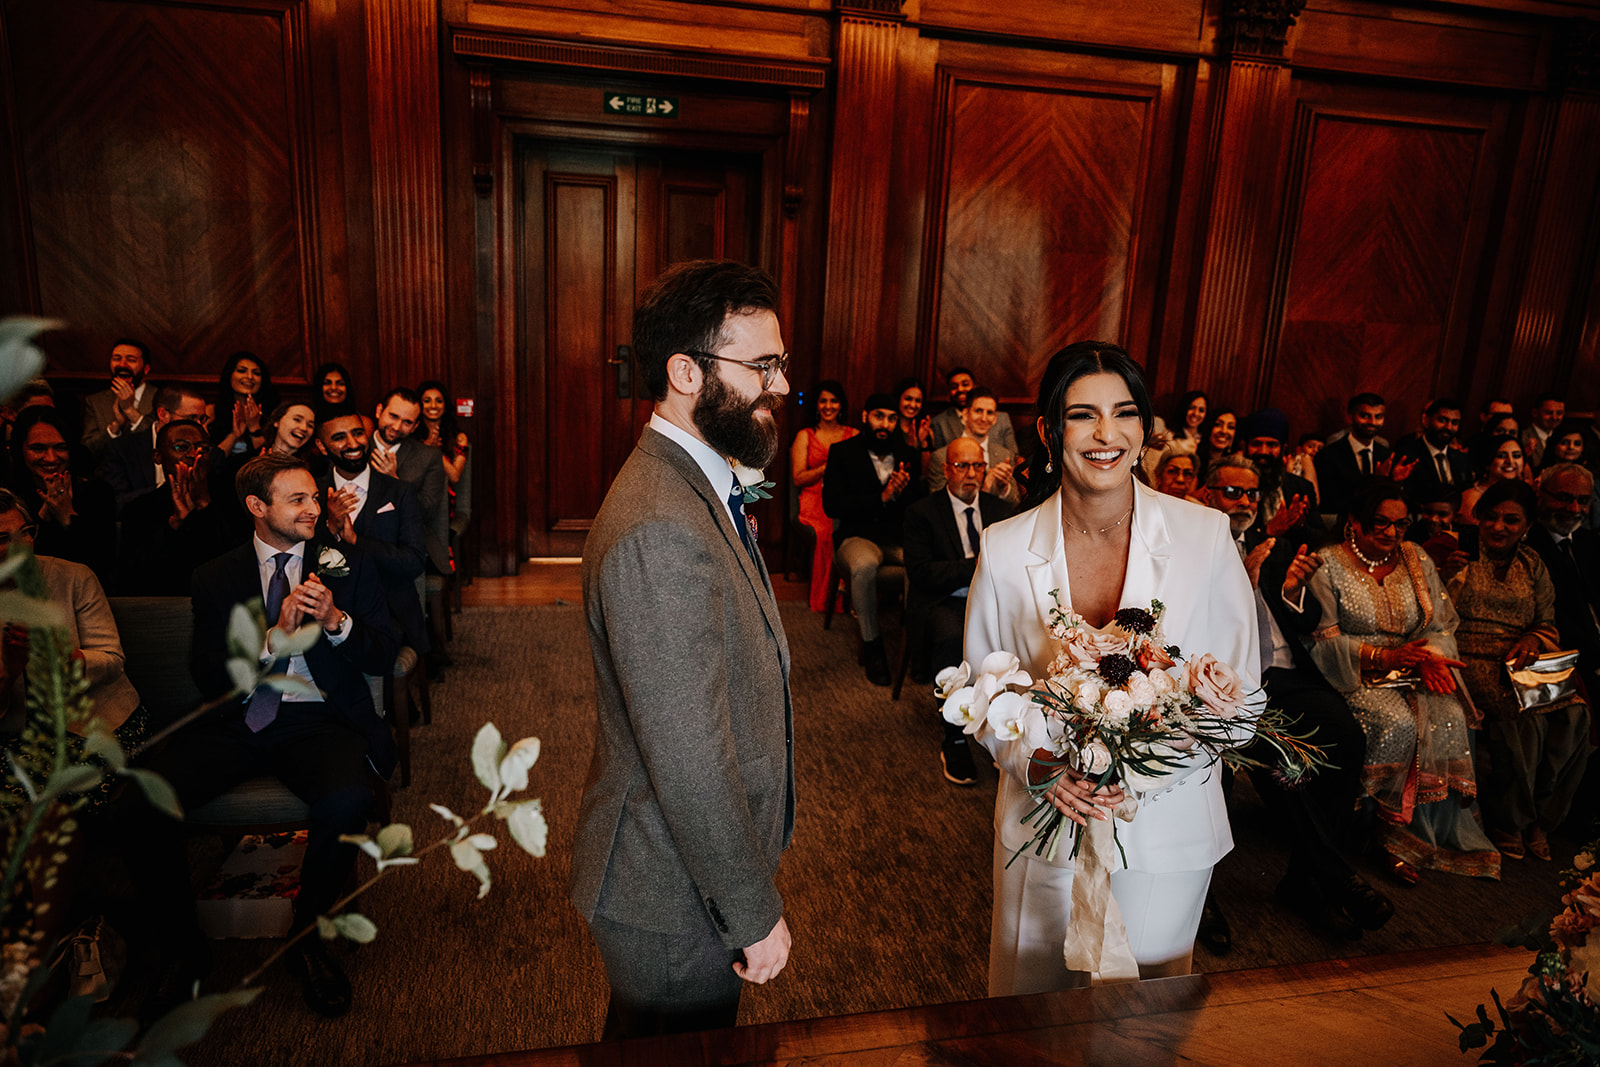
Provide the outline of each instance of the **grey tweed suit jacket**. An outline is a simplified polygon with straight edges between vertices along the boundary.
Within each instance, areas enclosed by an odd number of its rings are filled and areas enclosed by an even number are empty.
[[[719,496],[688,452],[648,427],[611,488],[586,541],[582,570],[585,611],[596,674],[598,705],[596,744],[581,804],[572,864],[571,899],[588,921],[595,916],[657,932],[679,934],[712,927],[728,949],[746,948],[767,936],[782,916],[782,901],[774,883],[780,855],[793,834],[794,800],[789,651],[766,570],[746,552]]]

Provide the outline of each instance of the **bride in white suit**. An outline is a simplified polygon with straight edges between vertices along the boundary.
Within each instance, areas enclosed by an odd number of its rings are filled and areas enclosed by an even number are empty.
[[[1208,652],[1232,666],[1248,691],[1259,683],[1259,650],[1254,596],[1224,514],[1153,491],[1132,477],[1154,417],[1140,367],[1109,342],[1078,342],[1053,356],[1039,391],[1037,430],[1048,454],[1034,459],[1030,497],[1038,506],[985,529],[966,614],[964,658],[975,665],[995,650],[1014,652],[1034,678],[1043,678],[1060,645],[1047,629],[1054,589],[1064,607],[1103,627],[1119,608],[1164,603],[1163,631],[1189,657]],[[1198,758],[1172,776],[1178,784],[1141,802],[1132,822],[1116,822],[1127,865],[1110,848],[1111,894],[1120,909],[1140,978],[1187,974],[1212,867],[1233,845],[1218,772]],[[1030,769],[1031,752],[1022,741],[1001,742],[986,727],[979,736],[1002,769],[995,814],[994,893],[989,993],[1000,996],[1087,985],[1089,973],[1067,970],[1062,951],[1072,897],[1073,861],[1065,844],[1052,861],[1029,853],[1006,865],[1033,833],[1021,821],[1034,805],[1023,782],[1048,778],[1048,770]],[[1099,791],[1069,772],[1051,788],[1051,801],[1074,822],[1105,817],[1125,798],[1119,788]]]

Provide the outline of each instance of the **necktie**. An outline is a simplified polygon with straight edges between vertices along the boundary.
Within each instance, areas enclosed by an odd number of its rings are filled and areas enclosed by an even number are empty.
[[[275,720],[281,701],[281,693],[271,687],[260,686],[252,696],[245,717],[245,724],[253,732],[258,732]],[[290,588],[285,568],[292,556],[289,552],[279,552],[273,557],[277,568],[269,580],[265,605],[268,627],[276,625],[283,603],[289,592]],[[269,674],[282,673],[287,666],[288,660],[280,657],[274,660],[268,670]]]
[[[759,562],[754,537],[750,529],[750,524],[743,507],[743,489],[736,481],[727,499],[728,505],[733,516],[734,524],[745,547],[753,561]]]
[[[1435,457],[1438,468],[1440,481],[1442,485],[1453,485],[1446,454],[1440,453]]]
[[[965,508],[966,534],[971,556],[976,556],[979,551],[980,536],[975,521],[974,515],[975,509],[972,505]]]
[[[1362,449],[1360,452],[1360,462],[1361,472],[1365,475],[1372,475],[1372,458],[1370,449]]]

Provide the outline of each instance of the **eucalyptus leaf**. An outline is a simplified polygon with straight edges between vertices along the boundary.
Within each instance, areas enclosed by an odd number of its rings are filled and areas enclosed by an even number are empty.
[[[150,770],[139,768],[129,768],[123,773],[137,782],[147,800],[152,806],[176,819],[183,820],[184,814],[176,794],[169,783],[160,775]]]
[[[41,375],[46,360],[43,353],[32,341],[37,334],[64,326],[62,322],[27,316],[11,316],[0,320],[0,402],[7,401],[27,382]]]
[[[85,754],[102,758],[115,772],[120,773],[126,766],[126,755],[120,743],[113,733],[105,727],[101,720],[95,719],[91,723],[85,745]]]
[[[24,547],[9,552],[0,563],[0,584],[13,578],[16,574],[34,555]]]
[[[136,1047],[133,1062],[143,1064],[154,1063],[178,1049],[193,1043],[203,1037],[216,1017],[224,1011],[251,1003],[260,992],[260,988],[248,988],[225,993],[202,996],[182,1004],[153,1024]]]
[[[396,823],[384,827],[379,830],[376,838],[383,860],[398,856],[409,856],[414,850],[413,834],[408,824]]]
[[[351,912],[335,916],[332,921],[338,932],[351,941],[364,944],[374,940],[378,932],[376,925],[368,918],[358,913]]]
[[[451,846],[452,857],[460,869],[473,873],[480,881],[478,896],[480,900],[488,893],[491,883],[489,870],[479,850],[468,840],[454,842]]]
[[[286,674],[270,675],[263,679],[261,683],[282,693],[322,699],[325,695],[317,687],[304,679],[297,676]]]
[[[256,686],[259,673],[258,660],[246,657],[230,657],[226,663],[226,669],[235,689],[245,693],[252,692]]]
[[[435,803],[430,803],[429,807],[443,818],[454,823],[457,826],[461,826],[463,822],[462,819],[445,806]]]
[[[541,858],[545,855],[548,836],[548,827],[539,800],[533,800],[516,806],[505,818],[508,829],[516,843],[532,856]]]
[[[343,834],[339,836],[339,842],[356,845],[363,852],[375,859],[381,859],[382,856],[379,845],[366,835],[355,835]]]
[[[30,802],[37,802],[38,794],[31,778],[12,752],[6,751],[6,758],[11,772],[13,776],[23,790]]]
[[[88,764],[74,764],[62,768],[54,772],[46,782],[42,797],[47,801],[68,793],[85,791],[91,788],[101,779],[103,772],[101,768]]]
[[[252,658],[259,657],[263,646],[263,636],[261,626],[258,620],[259,601],[235,604],[231,610],[227,634],[229,648],[238,656]]]
[[[485,723],[474,738],[471,751],[471,758],[474,771],[479,781],[494,794],[501,789],[499,766],[507,750],[499,732],[493,723]]]
[[[417,857],[406,856],[387,859],[381,859],[377,861],[376,866],[378,871],[382,871],[389,867],[418,864],[421,860]]]
[[[107,1053],[124,1049],[138,1034],[138,1024],[134,1019],[116,1018],[92,1020],[84,1027],[70,1034],[74,1039],[69,1050],[57,1060],[42,1056],[39,1062],[51,1062],[57,1067],[98,1067],[108,1061]],[[50,1032],[55,1033],[55,1025],[52,1021]]]
[[[268,631],[269,649],[277,656],[287,656],[300,655],[313,646],[322,635],[322,626],[316,622],[301,627],[288,635],[276,627]]]
[[[87,994],[69,999],[63,1003],[51,1014],[46,1029],[46,1035],[40,1047],[38,1061],[43,1062],[54,1059],[70,1051],[74,1047],[76,1037],[88,1024],[95,1002],[93,996]]]
[[[63,627],[66,621],[64,611],[60,606],[50,601],[35,599],[15,589],[0,592],[0,622],[12,623],[24,626],[50,628]]]
[[[325,940],[333,940],[338,937],[338,931],[333,921],[324,916],[318,916],[316,922],[319,936]]]

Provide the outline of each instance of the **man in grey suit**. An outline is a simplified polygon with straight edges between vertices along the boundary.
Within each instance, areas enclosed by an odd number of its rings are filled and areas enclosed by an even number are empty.
[[[604,1036],[608,1039],[733,1026],[743,982],[770,981],[787,963],[791,939],[773,877],[793,830],[794,794],[788,646],[734,466],[763,469],[777,453],[775,412],[788,388],[775,285],[763,271],[724,260],[674,264],[642,296],[634,318],[633,343],[656,411],[600,508],[585,546],[582,570],[585,608],[598,694],[596,742],[575,834],[571,894],[599,946],[611,991]]]
[[[371,467],[381,473],[412,485],[416,489],[423,516],[425,545],[428,560],[440,574],[451,574],[449,551],[449,503],[441,450],[424,444],[412,436],[421,415],[421,402],[415,391],[404,387],[390,389],[377,406],[370,459]]]
[[[84,422],[81,443],[98,458],[112,440],[125,433],[143,427],[154,406],[155,390],[145,382],[149,367],[147,348],[142,342],[125,338],[114,342],[110,355],[111,387],[87,396],[84,401]]]

